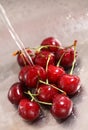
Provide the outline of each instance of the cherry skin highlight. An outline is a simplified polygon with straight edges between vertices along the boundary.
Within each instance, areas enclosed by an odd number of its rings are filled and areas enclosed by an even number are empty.
[[[34,101],[30,101],[29,99],[22,99],[19,104],[18,109],[19,114],[22,118],[31,122],[35,120],[39,117],[40,113],[40,107],[38,103]]]
[[[70,68],[71,67],[74,60],[74,49],[72,48],[67,49],[63,48],[65,49],[58,49],[58,51],[56,53],[56,58],[58,62],[60,58],[63,54],[63,56],[62,59],[60,63],[60,65],[66,69]]]
[[[11,103],[17,105],[19,104],[20,100],[24,98],[24,94],[23,90],[22,86],[23,87],[21,83],[19,82],[15,83],[10,87],[10,88],[8,92],[8,98]]]
[[[37,66],[34,66],[30,67],[29,71],[25,74],[25,84],[30,88],[36,88],[37,84],[39,80],[40,79],[44,81],[46,80],[46,73],[43,67],[39,66],[35,65]]]
[[[46,64],[49,56],[50,54],[50,57],[49,64],[53,64],[54,66],[55,62],[55,55],[52,53],[48,51],[41,51],[37,53],[36,52],[35,59],[35,64],[38,65],[42,66],[44,69],[46,66]]]
[[[19,80],[23,83],[25,82],[25,77],[26,73],[30,70],[30,66],[25,66],[23,67],[22,67],[20,71],[18,76]]]
[[[78,77],[79,76],[66,74],[64,75],[60,78],[60,87],[59,85],[60,89],[61,89],[65,91],[68,95],[72,95],[76,93],[80,87],[80,78]]]
[[[39,81],[40,80],[45,81],[46,79],[46,72],[44,68],[38,65],[35,65],[34,67],[37,71]]]
[[[45,46],[50,45],[50,47],[46,48],[44,48],[44,50],[48,50],[52,52],[54,52],[58,50],[59,46],[61,46],[61,44],[56,38],[52,37],[47,37],[49,38],[44,39],[41,44],[41,46]]]
[[[51,107],[51,112],[54,117],[58,119],[65,119],[66,118],[72,113],[73,103],[71,100],[72,99],[70,99],[66,96],[62,94],[59,94],[55,96],[53,100],[52,109]]]
[[[63,68],[52,65],[49,65],[48,68],[47,73],[47,77],[50,83],[55,83],[56,84],[60,77],[64,74],[65,74],[65,72]]]
[[[52,102],[53,97],[58,93],[58,90],[57,90],[51,86],[49,85],[41,84],[41,86],[40,84],[37,90],[38,97],[37,95],[38,100],[45,102]]]

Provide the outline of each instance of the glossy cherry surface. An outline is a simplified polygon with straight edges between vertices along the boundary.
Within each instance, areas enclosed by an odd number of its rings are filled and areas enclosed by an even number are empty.
[[[44,69],[42,68],[44,67],[38,66],[37,65],[35,66],[30,67],[29,71],[25,74],[25,84],[30,88],[36,88],[37,84],[39,80],[40,79],[44,81],[46,80],[46,73]]]
[[[38,65],[36,65],[33,67],[37,70],[38,78],[39,79],[45,81],[46,79],[46,72],[44,68]]]
[[[50,106],[49,109],[50,109],[53,116],[58,119],[65,119],[69,116],[71,115],[73,108],[73,103],[71,99],[70,98],[77,92],[80,87],[80,79],[78,76],[74,75],[73,74],[74,69],[76,61],[77,52],[76,51],[77,40],[75,40],[73,44],[69,46],[65,47],[62,47],[60,43],[56,38],[52,37],[48,37],[43,40],[38,48],[33,48],[33,52],[29,49],[24,47],[24,51],[28,52],[29,58],[27,58],[28,56],[25,55],[22,49],[18,51],[17,51],[12,55],[17,55],[17,59],[18,63],[20,66],[20,71],[18,77],[20,82],[13,84],[10,88],[8,92],[8,98],[10,102],[18,106],[18,110],[19,114],[22,118],[31,122],[35,121],[42,113],[41,112],[41,106],[42,104],[42,108],[48,106],[46,105]],[[66,69],[72,68],[71,69],[69,74],[67,74],[69,70]],[[64,71],[67,70],[66,72]]]
[[[38,65],[39,65],[45,68],[46,66],[47,61],[50,54],[50,57],[49,64],[53,64],[54,66],[55,62],[55,55],[52,53],[48,51],[41,51],[37,53],[35,57],[35,64]]]
[[[64,75],[60,78],[60,86],[59,87],[63,90],[69,95],[72,95],[76,93],[80,87],[80,78],[78,77],[79,76],[66,74]]]
[[[47,77],[50,83],[57,83],[57,82],[62,75],[66,73],[65,72],[63,68],[52,65],[49,65],[48,68],[47,73]]]
[[[54,97],[52,106],[51,111],[52,115],[56,118],[63,119],[67,118],[71,113],[72,112],[73,104],[71,100],[72,99],[70,99],[66,96],[62,94],[59,94]]]
[[[25,66],[23,67],[22,67],[19,73],[18,77],[20,81],[24,83],[25,81],[25,77],[26,73],[30,70],[30,66]]]
[[[19,52],[17,56],[17,60],[18,64],[22,67],[28,65],[32,66],[31,65],[30,61],[29,63],[26,56],[20,51]],[[32,60],[34,60],[34,55],[32,51],[28,49],[26,49],[28,54],[31,56]]]
[[[21,99],[24,98],[23,86],[22,85],[20,82],[16,82],[18,83],[14,83],[10,88],[8,92],[8,98],[12,104],[14,104],[18,105]]]
[[[53,97],[58,93],[58,90],[57,90],[51,86],[49,85],[41,84],[38,88],[37,92],[38,96],[37,95],[38,100],[46,102],[52,102]]]
[[[54,52],[59,49],[57,48],[62,45],[61,44],[56,38],[52,37],[47,37],[49,38],[44,39],[41,44],[43,46],[49,45],[51,46],[46,49],[47,50],[48,50],[52,52]]]
[[[74,60],[74,49],[72,48],[64,49],[66,48],[62,49],[58,49],[57,53],[56,51],[56,56],[57,62],[59,60],[62,55],[63,55],[62,59],[60,63],[61,66],[67,69],[67,68],[71,67]]]
[[[19,104],[18,109],[18,111],[21,117],[29,121],[33,121],[37,119],[39,117],[40,113],[40,107],[38,103],[34,101],[30,101],[29,99],[22,99]]]

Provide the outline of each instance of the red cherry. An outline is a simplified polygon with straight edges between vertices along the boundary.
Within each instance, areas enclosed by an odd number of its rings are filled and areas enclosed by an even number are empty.
[[[45,68],[46,66],[46,65],[49,55],[51,56],[49,62],[49,64],[53,64],[54,66],[55,62],[55,55],[53,53],[46,51],[41,51],[37,53],[35,57],[35,64],[38,65],[39,65]]]
[[[26,73],[30,70],[30,66],[24,66],[26,67],[22,67],[20,72],[19,73],[18,77],[21,82],[24,83],[25,81],[25,77]]]
[[[51,86],[49,85],[42,84],[38,87],[37,91],[38,97],[37,95],[38,100],[45,102],[52,102],[53,97],[58,93],[58,90],[57,90]]]
[[[44,68],[38,65],[35,65],[35,69],[37,70],[38,75],[38,79],[39,79],[43,81],[47,80],[46,79],[46,72]]]
[[[66,96],[62,94],[59,94],[55,96],[53,100],[52,109],[51,107],[51,112],[53,116],[60,119],[64,119],[68,117],[71,113],[72,112],[73,104],[71,100]]]
[[[68,95],[72,95],[76,93],[80,87],[80,78],[78,76],[66,74],[64,75],[60,78],[60,87],[59,85],[60,89],[61,89],[65,91]]]
[[[19,82],[15,83],[10,87],[10,88],[8,92],[8,98],[11,103],[14,104],[18,105],[21,99],[25,98],[24,97],[23,87],[21,83]]]
[[[39,116],[40,114],[40,107],[38,103],[34,101],[30,101],[29,99],[22,99],[19,104],[18,109],[18,111],[21,117],[27,120],[32,121],[36,120]]]
[[[74,49],[73,48],[68,48],[68,49],[66,49],[64,48],[64,49],[58,49],[58,51],[56,52],[56,59],[57,59],[57,61],[60,59],[61,56],[63,55],[62,60],[61,60],[60,64],[62,67],[66,68],[66,69],[72,66],[72,64],[74,60]],[[64,54],[64,55],[63,54]]]
[[[31,63],[27,61],[27,59],[21,51],[20,50],[17,56],[17,60],[18,64],[22,67],[26,65],[28,65],[32,66],[31,65]],[[28,49],[26,49],[29,55],[31,56],[32,60],[34,60],[34,55],[32,51]],[[30,63],[30,64],[29,64],[29,63]]]
[[[48,49],[44,49],[44,50],[48,50],[52,52],[55,52],[56,50],[58,50],[58,47],[61,46],[61,43],[56,38],[53,37],[49,37],[43,40],[41,44],[42,46],[51,45],[50,47],[48,47]],[[52,47],[51,47],[52,46]]]
[[[64,72],[63,68],[52,65],[50,65],[48,66],[47,75],[48,79],[50,83],[57,83],[57,82],[62,75],[65,74],[65,70]]]
[[[38,66],[32,66],[32,68],[31,66],[29,70],[25,75],[25,84],[30,88],[35,88],[39,80],[40,79],[44,81],[46,80],[46,73],[44,69],[42,68],[44,67]]]

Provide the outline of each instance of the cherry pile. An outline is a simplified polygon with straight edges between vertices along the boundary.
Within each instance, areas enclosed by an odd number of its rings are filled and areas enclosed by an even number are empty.
[[[21,50],[14,53],[14,55],[17,55],[17,61],[19,65],[21,68],[19,74],[18,73],[19,82],[14,83],[10,88],[8,92],[8,98],[11,103],[17,105],[18,107],[18,112],[21,117],[29,121],[33,121],[39,118],[41,111],[41,107],[49,105],[50,107],[50,111],[53,116],[58,119],[64,119],[71,115],[71,114],[73,110],[73,102],[70,97],[74,95],[75,95],[80,87],[80,78],[76,75],[72,74],[73,72],[76,61],[77,54],[78,54],[76,50],[77,41],[74,41],[73,45],[71,45],[67,47],[62,47],[61,43],[59,43],[59,41],[53,37],[50,37],[43,40],[39,47],[33,50],[28,48],[25,48],[28,54],[31,58],[33,62],[33,64],[32,65],[30,60],[29,62],[28,59]],[[67,70],[71,70],[69,74]]]

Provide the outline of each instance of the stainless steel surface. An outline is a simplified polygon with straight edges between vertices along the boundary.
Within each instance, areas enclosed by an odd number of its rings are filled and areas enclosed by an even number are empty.
[[[37,1],[29,0],[0,0],[0,2],[4,7],[12,24],[15,29],[15,30],[25,45],[26,46],[34,47],[39,45],[43,39],[49,36],[54,36],[60,40],[64,46],[71,44],[76,39],[78,40],[78,44],[77,48],[78,48],[80,62],[78,62],[78,66],[76,67],[75,72],[76,73],[80,76],[81,80],[82,88],[78,95],[77,95],[73,98],[74,106],[74,115],[73,115],[69,118],[63,122],[58,121],[58,122],[53,118],[51,114],[47,111],[44,112],[45,116],[46,117],[32,124],[29,123],[24,121],[18,114],[17,109],[8,101],[7,96],[8,90],[11,85],[12,84],[16,81],[18,81],[18,76],[19,68],[17,64],[16,59],[12,55],[13,52],[18,49],[5,26],[4,25],[0,19],[0,130],[30,130],[28,129],[35,130],[46,130],[52,129],[56,130],[60,129],[61,130],[77,130],[75,129],[83,130],[87,130],[88,126],[88,87],[88,76],[88,70],[87,72],[88,66],[88,1],[86,0],[83,1],[79,0],[74,0],[76,1],[70,0],[35,0]]]

